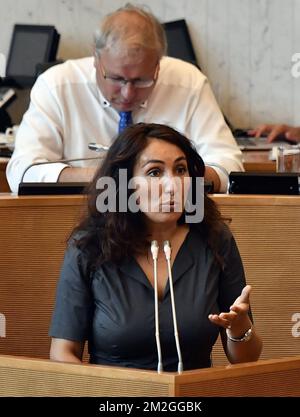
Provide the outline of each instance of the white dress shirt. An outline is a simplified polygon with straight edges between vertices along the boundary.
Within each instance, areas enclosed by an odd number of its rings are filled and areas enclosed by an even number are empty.
[[[14,152],[7,167],[7,178],[12,191],[16,192],[21,181],[32,182],[56,182],[62,169],[67,165],[60,162],[29,167],[32,164],[44,161],[57,161],[61,159],[84,158],[96,156],[95,152],[88,149],[88,142],[98,142],[104,145],[110,145],[117,136],[119,117],[118,113],[102,95],[97,85],[93,57],[70,60],[49,69],[39,77],[32,89],[30,106],[24,116],[17,133]],[[164,57],[161,61],[158,80],[146,103],[133,112],[133,122],[159,123],[171,126],[192,140],[205,163],[214,167],[221,179],[221,191],[226,191],[228,179],[225,172],[238,171],[243,170],[241,153],[220,111],[206,77],[193,65],[174,58]],[[77,167],[97,166],[98,160],[93,161],[82,161],[68,164]]]

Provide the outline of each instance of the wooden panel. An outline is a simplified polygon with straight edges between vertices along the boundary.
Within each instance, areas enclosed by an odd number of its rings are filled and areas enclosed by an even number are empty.
[[[113,396],[189,396],[235,396],[300,396],[300,357],[266,361],[222,367],[214,369],[205,369],[185,372],[181,374],[167,373],[158,374],[157,372],[115,367],[67,364],[53,362],[45,360],[0,356],[0,396],[94,396],[98,397]]]
[[[48,328],[53,306],[57,279],[64,252],[66,239],[78,217],[79,207],[64,204],[53,206],[44,199],[44,204],[39,206],[31,199],[31,206],[13,204],[9,206],[0,206],[1,232],[0,246],[1,254],[1,275],[0,312],[6,316],[6,339],[0,339],[0,353],[7,353],[15,355],[24,355],[47,358],[49,354],[49,347]],[[21,200],[11,200],[15,202]]]
[[[9,186],[7,182],[6,175],[6,168],[8,160],[8,158],[4,158],[0,157],[0,192],[10,192],[10,190]]]
[[[187,375],[183,375],[184,381],[176,385],[176,395],[181,396],[200,396],[208,397],[212,396],[223,397],[258,397],[296,397],[300,396],[300,362],[299,357],[278,360],[262,361],[240,365],[234,365],[228,368],[221,368],[205,370],[199,370],[194,382],[192,376]]]
[[[0,196],[0,219],[1,224],[0,245],[1,254],[0,311],[6,317],[6,338],[0,338],[0,354],[23,355],[48,359],[50,341],[47,335],[54,302],[55,289],[65,246],[66,238],[79,216],[84,199],[80,196],[42,197],[16,197]],[[255,323],[264,343],[262,358],[277,358],[294,355],[300,353],[300,338],[292,334],[293,325],[292,315],[300,312],[300,281],[299,277],[300,265],[300,258],[297,254],[300,242],[300,201],[298,197],[280,196],[226,196],[217,195],[212,196],[218,204],[223,215],[232,218],[231,227],[237,241],[244,263],[248,283],[254,287],[251,299]],[[213,358],[214,365],[222,365],[227,363],[223,350],[219,345],[214,349]]]
[[[300,257],[297,255],[300,243],[300,201],[298,197],[257,197],[253,198],[249,197],[234,196],[220,197],[216,196],[215,201],[219,202],[222,214],[233,219],[230,225],[236,239],[244,264],[247,282],[253,286],[251,301],[255,324],[264,344],[261,358],[278,358],[298,354],[300,350],[300,339],[292,335],[293,326],[292,317],[294,313],[300,312]],[[215,365],[227,363],[220,342],[214,350],[213,359]]]
[[[34,360],[27,358],[17,358],[0,356],[0,396],[87,396],[103,397],[122,396],[168,396],[173,393],[172,384],[174,378],[171,374],[158,375],[155,372],[103,366],[77,365],[57,363],[48,361]]]

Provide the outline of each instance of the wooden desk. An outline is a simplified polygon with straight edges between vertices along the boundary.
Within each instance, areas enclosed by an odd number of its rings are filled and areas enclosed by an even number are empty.
[[[244,151],[242,152],[243,156],[243,163],[245,171],[251,171],[272,172],[276,172],[276,162],[271,160],[269,160],[269,151]]]
[[[220,367],[213,369],[203,369],[183,372],[182,374],[164,372],[159,375],[157,372],[133,369],[104,366],[69,364],[7,356],[0,356],[0,397],[28,397],[32,396],[71,397],[111,397],[118,396],[153,397],[254,397],[258,396],[273,397],[300,397],[300,356],[289,358],[234,365],[228,368]],[[203,402],[205,406],[205,398]]]
[[[10,190],[9,186],[7,182],[6,175],[6,167],[9,160],[9,158],[0,157],[0,193],[6,192],[10,192]]]
[[[83,198],[79,196],[21,197],[2,195],[0,199],[0,216],[1,222],[0,245],[1,254],[0,311],[6,318],[6,338],[0,339],[0,354],[21,355],[48,358],[49,347],[48,328],[54,301],[55,290],[65,246],[65,240],[82,212]],[[232,218],[231,228],[236,239],[244,264],[248,283],[253,286],[251,301],[256,326],[264,341],[263,359],[277,358],[298,354],[300,350],[299,326],[291,320],[300,312],[300,256],[298,256],[300,243],[300,198],[296,196],[259,196],[215,195],[214,200],[218,203],[223,216]],[[215,365],[226,364],[225,355],[218,345],[214,350],[213,359]]]
[[[243,160],[245,171],[254,171],[275,172],[276,170],[276,165],[275,161],[270,161],[268,158],[268,152],[262,151],[243,151]],[[6,168],[9,158],[0,158],[0,192],[10,192],[10,189],[6,179]]]

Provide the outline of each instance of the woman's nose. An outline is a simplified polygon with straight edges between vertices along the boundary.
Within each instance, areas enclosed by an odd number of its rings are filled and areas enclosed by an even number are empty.
[[[163,190],[164,192],[169,194],[174,195],[175,193],[178,189],[178,184],[179,178],[174,176],[167,176],[162,179],[163,186]]]

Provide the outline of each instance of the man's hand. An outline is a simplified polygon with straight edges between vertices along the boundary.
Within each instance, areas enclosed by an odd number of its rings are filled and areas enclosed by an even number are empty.
[[[254,137],[267,136],[268,143],[278,139],[283,138],[292,141],[296,142],[300,142],[300,127],[293,127],[283,124],[279,125],[269,124],[265,124],[257,127],[256,129],[250,130],[248,132],[249,135]]]
[[[90,182],[94,176],[95,173],[97,168],[81,168],[65,167],[61,172],[58,179],[58,182]]]

